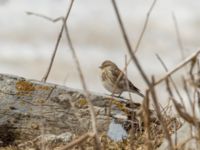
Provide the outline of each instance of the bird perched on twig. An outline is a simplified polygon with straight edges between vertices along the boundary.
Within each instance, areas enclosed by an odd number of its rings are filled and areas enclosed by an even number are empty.
[[[119,97],[124,91],[135,93],[142,97],[144,97],[144,96],[137,87],[136,87],[131,83],[123,72],[118,68],[116,64],[109,60],[107,60],[103,62],[100,67],[101,71],[101,79],[104,87],[109,91],[114,94],[119,94]]]

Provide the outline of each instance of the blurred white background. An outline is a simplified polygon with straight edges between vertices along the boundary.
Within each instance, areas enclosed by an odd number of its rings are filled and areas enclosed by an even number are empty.
[[[46,71],[52,53],[61,27],[61,22],[56,23],[52,23],[43,19],[33,16],[29,16],[24,12],[29,11],[42,14],[54,18],[64,16],[69,5],[70,0],[0,0],[0,73],[13,74],[33,79],[40,80]],[[101,83],[99,76],[99,71],[98,67],[104,60],[108,59],[113,60],[122,69],[124,65],[124,57],[127,53],[126,47],[124,43],[112,5],[110,0],[75,0],[68,22],[69,28],[73,43],[79,58],[89,89],[93,91],[106,93]],[[158,0],[152,13],[150,19],[148,26],[137,55],[144,69],[150,75],[155,74],[157,78],[165,73],[155,56],[155,53],[159,53],[171,69],[181,60],[181,56],[177,41],[174,25],[172,18],[172,11],[176,15],[183,43],[186,56],[198,49],[200,42],[200,36],[199,32],[200,24],[200,1],[196,0]],[[70,50],[69,49],[65,36],[63,36],[53,67],[48,80],[50,82],[61,84],[71,87],[81,89],[81,85]],[[125,1],[117,0],[118,5],[132,45],[134,48],[141,32],[147,12],[153,0],[129,0]],[[132,64],[128,68],[129,79],[144,92],[145,84],[134,65]]]

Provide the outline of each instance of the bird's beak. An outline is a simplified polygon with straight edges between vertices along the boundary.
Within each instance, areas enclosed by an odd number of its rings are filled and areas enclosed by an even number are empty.
[[[102,69],[102,66],[99,66],[100,69]]]

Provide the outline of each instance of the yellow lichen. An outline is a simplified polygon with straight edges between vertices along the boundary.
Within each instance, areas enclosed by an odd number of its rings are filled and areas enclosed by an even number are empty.
[[[87,105],[88,103],[87,104],[87,99],[83,98],[80,98],[76,103],[75,105],[79,108],[81,108]]]
[[[34,88],[37,90],[49,90],[50,88],[51,87],[39,85]]]
[[[31,123],[31,128],[34,129],[38,130],[39,128],[39,127],[38,123]]]
[[[27,81],[18,81],[16,84],[16,89],[20,92],[28,92],[36,90],[35,89],[35,88],[32,83],[31,83]]]
[[[44,104],[46,100],[42,98],[38,98],[34,100],[34,102],[40,104]]]
[[[128,114],[129,111],[127,109],[125,104],[123,104],[120,102],[114,99],[112,99],[111,103],[113,104],[120,110],[127,114]]]

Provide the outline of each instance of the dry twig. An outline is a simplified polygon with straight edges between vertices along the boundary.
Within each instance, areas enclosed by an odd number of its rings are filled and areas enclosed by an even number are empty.
[[[69,143],[67,145],[60,148],[57,150],[68,150],[72,148],[77,145],[80,145],[81,143],[89,138],[92,138],[96,135],[93,133],[89,133],[89,132],[85,134],[76,139]]]
[[[151,13],[155,5],[157,0],[153,0],[153,2],[148,11],[146,17],[142,30],[142,31],[139,38],[135,48],[134,51],[134,52],[138,52],[137,51],[140,45],[145,32],[148,24]]]
[[[118,8],[116,4],[115,0],[112,0],[112,2],[117,18],[118,22],[120,26],[121,32],[122,30],[123,37],[127,47],[129,54],[131,57],[131,58],[135,63],[135,64],[137,67],[140,73],[148,86],[150,86],[150,82],[142,68],[140,64],[133,51],[131,46],[127,35],[122,21]]]
[[[145,127],[147,132],[146,141],[147,145],[147,149],[150,150],[152,149],[152,145],[150,137],[151,132],[150,134],[150,118],[149,103],[149,92],[147,89],[145,96],[146,94],[143,105],[144,115],[144,127]]]
[[[192,140],[196,140],[198,143],[199,138],[194,136],[192,136],[190,137],[177,145],[176,148],[177,149],[185,149],[186,144]]]
[[[183,77],[182,76],[182,80],[185,92],[187,96],[190,103],[192,109],[192,99],[190,95],[187,83],[186,79]],[[173,97],[173,96],[172,95],[172,97]]]
[[[57,39],[55,47],[53,53],[51,57],[50,63],[46,72],[43,78],[42,77],[42,81],[46,82],[47,79],[51,70],[55,57],[56,53],[58,49],[59,44],[64,30],[64,28],[66,24],[66,22],[68,18],[73,4],[74,0],[71,0],[71,2],[68,10],[67,11],[66,16],[64,18],[64,23],[63,23]]]
[[[134,52],[138,52],[137,51],[140,45],[145,32],[149,21],[150,16],[155,5],[157,0],[154,0],[147,13],[145,21],[140,35],[137,43],[136,44],[136,48],[135,46]],[[126,64],[121,74],[119,75],[117,80],[116,81],[113,92],[112,93],[112,97],[115,90],[116,90],[116,86],[118,83],[123,74],[123,72],[124,74],[126,70],[132,59],[129,59],[127,62],[127,66]],[[125,35],[128,40],[128,37],[126,35],[126,32]]]
[[[183,99],[174,81],[171,76],[168,76],[168,77],[170,80],[172,84],[173,85],[176,92],[183,105],[185,108],[186,109]],[[167,73],[168,69],[166,65],[159,55],[157,53],[156,55],[157,59],[158,59]]]
[[[63,21],[63,25],[60,32],[58,40],[57,39],[58,44],[55,44],[58,46],[60,40],[64,29],[65,29],[65,32],[69,46],[73,56],[79,75],[82,85],[84,92],[84,94],[88,102],[90,112],[91,116],[92,128],[95,135],[97,149],[101,149],[101,146],[98,135],[96,122],[96,118],[94,109],[90,99],[90,95],[88,90],[87,89],[86,83],[82,72],[78,58],[72,43],[69,33],[68,28],[66,22],[67,19],[69,15],[72,5],[74,1],[75,0],[72,0],[71,3],[69,10],[65,18],[61,17],[59,17],[55,19],[53,19],[49,17],[39,14],[30,12],[27,13],[30,15],[34,15],[50,21],[55,22],[62,20]],[[47,73],[43,79],[44,79],[45,82],[47,78],[49,73],[55,56],[57,49],[57,47],[56,47],[53,55],[51,60],[52,60],[49,68],[47,72]]]
[[[141,32],[138,40],[136,44],[136,46],[134,50],[135,54],[138,50],[142,40],[147,27],[149,20],[150,17],[153,9],[157,1],[158,0],[154,0],[149,9],[147,13],[145,21]],[[128,61],[127,65],[129,65],[132,59],[130,58]]]
[[[171,98],[174,104],[177,111],[182,118],[188,122],[194,125],[196,124],[196,118],[195,118],[191,116],[186,112],[185,111],[183,107],[183,106],[176,102],[176,101],[173,97]]]
[[[56,22],[62,20],[64,20],[64,17],[60,17],[53,19],[49,17],[38,13],[27,11],[26,13],[27,15],[31,15],[35,16],[40,17],[47,20],[52,22]]]
[[[126,86],[128,90],[129,97],[131,101],[130,102],[131,107],[133,110],[134,102],[133,104],[133,99],[132,99],[130,91],[129,82],[127,76],[128,75],[127,66],[128,65],[127,62],[127,57],[125,54],[125,72],[126,82]],[[135,118],[135,113],[133,112],[131,112],[131,136],[130,134],[131,138],[130,136],[131,142],[130,140],[131,144],[131,146],[134,150],[134,143],[135,139],[134,141],[135,137],[134,123],[133,122]]]
[[[182,41],[180,32],[176,17],[174,13],[172,13],[172,17],[174,24],[177,38],[178,45],[181,53],[182,60],[184,60],[185,56],[184,53],[183,42]]]
[[[158,85],[160,83],[170,76],[171,75],[180,69],[187,64],[192,61],[193,58],[197,57],[197,56],[200,52],[200,50],[199,50],[195,52],[188,57],[177,65],[175,68],[170,71],[167,72],[165,76],[161,78],[157,81],[155,82],[154,86]]]
[[[173,150],[173,145],[172,140],[170,136],[169,132],[166,126],[165,122],[161,113],[161,112],[157,99],[155,91],[154,87],[155,88],[154,84],[155,82],[155,80],[153,76],[152,78],[152,85],[150,89],[151,94],[152,96],[153,102],[155,106],[155,109],[157,113],[158,118],[162,126],[165,136],[169,143],[169,148],[172,150]]]
[[[165,81],[166,81],[166,86],[168,93],[171,97],[175,97],[173,95],[173,93],[170,86],[169,81],[169,79],[167,77]]]
[[[69,33],[67,26],[65,26],[65,29],[67,38],[70,48],[71,51],[75,62],[76,64],[77,69],[79,73],[79,76],[81,81],[85,96],[87,100],[90,112],[92,125],[92,128],[95,135],[96,144],[97,148],[96,146],[97,149],[101,149],[101,144],[98,136],[97,125],[96,121],[96,117],[93,105],[91,102],[90,98],[90,94],[87,88],[86,83],[84,78],[83,73],[81,69],[80,63],[74,48],[72,44],[72,43]]]

